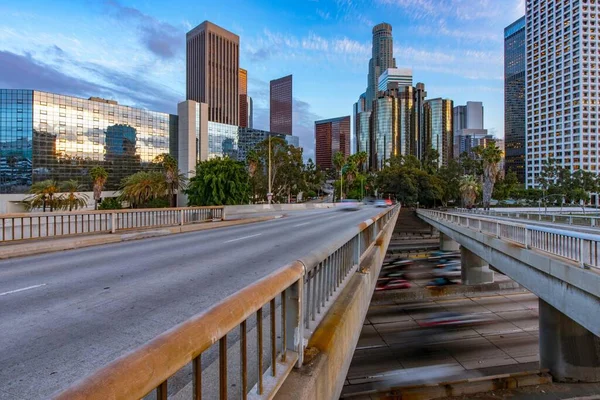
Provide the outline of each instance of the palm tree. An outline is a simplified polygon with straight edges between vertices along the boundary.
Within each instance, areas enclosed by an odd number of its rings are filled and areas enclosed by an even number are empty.
[[[171,207],[175,207],[175,191],[178,189],[184,189],[185,185],[184,183],[185,177],[179,172],[178,168],[177,161],[174,157],[167,153],[163,153],[155,157],[154,162],[162,165],[169,201]]]
[[[121,185],[121,194],[118,199],[121,201],[126,201],[134,208],[145,204],[149,201],[157,198],[164,197],[167,192],[167,184],[164,176],[161,172],[151,171],[141,171],[124,178]]]
[[[28,209],[33,209],[42,207],[44,213],[46,210],[46,206],[50,205],[50,211],[53,211],[56,205],[56,200],[54,197],[60,190],[57,182],[53,180],[44,180],[33,184],[30,190],[31,196],[25,199],[26,205]]]
[[[502,150],[496,146],[494,141],[479,151],[479,155],[481,158],[483,166],[483,206],[487,211],[489,208],[494,186],[499,172],[499,164],[502,158]]]
[[[94,166],[90,171],[90,175],[92,179],[93,183],[93,194],[95,202],[95,209],[97,210],[99,203],[101,199],[101,194],[108,177],[108,172],[101,166]]]
[[[346,158],[342,152],[338,152],[334,155],[333,162],[334,166],[337,172],[339,173],[339,172],[346,163]]]
[[[71,211],[74,209],[82,208],[86,206],[89,198],[85,193],[78,193],[82,191],[82,186],[75,180],[69,180],[61,183],[61,190],[66,194],[61,195],[59,199],[59,203],[60,207],[66,210]]]
[[[360,151],[353,155],[353,156],[358,167],[360,171],[364,171],[364,167],[366,164],[368,157],[367,153],[363,151]]]
[[[479,192],[479,184],[477,180],[474,176],[470,175],[463,175],[460,180],[459,188],[464,206],[468,208],[474,204],[476,199]]]

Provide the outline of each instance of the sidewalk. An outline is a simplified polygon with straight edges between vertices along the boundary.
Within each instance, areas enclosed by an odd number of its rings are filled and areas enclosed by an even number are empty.
[[[171,226],[159,228],[121,231],[114,234],[76,235],[65,237],[42,239],[36,239],[11,243],[0,244],[0,260],[59,251],[69,250],[92,246],[108,244],[141,239],[164,236],[179,233],[199,231],[266,221],[283,217],[281,215],[271,215],[249,218],[244,218],[232,220],[199,223],[180,226]]]

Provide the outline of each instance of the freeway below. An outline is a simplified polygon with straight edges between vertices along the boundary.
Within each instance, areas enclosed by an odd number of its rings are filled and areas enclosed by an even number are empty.
[[[305,255],[363,221],[381,213],[381,209],[365,207],[358,211],[348,212],[331,209],[291,213],[286,217],[256,224],[181,234],[8,260],[0,262],[0,343],[0,399],[38,399],[45,398],[95,370],[278,268]]]

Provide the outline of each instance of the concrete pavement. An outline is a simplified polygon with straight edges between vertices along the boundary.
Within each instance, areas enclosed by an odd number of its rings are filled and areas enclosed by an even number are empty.
[[[308,253],[345,230],[379,213],[381,209],[366,207],[359,211],[318,210],[295,214],[285,218],[237,227],[181,234],[8,260],[0,262],[0,306],[2,341],[0,356],[0,399],[44,398],[222,299],[283,265]]]

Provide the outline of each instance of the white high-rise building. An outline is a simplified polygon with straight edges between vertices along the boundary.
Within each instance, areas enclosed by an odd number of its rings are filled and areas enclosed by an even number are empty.
[[[597,173],[599,169],[598,138],[598,117],[600,113],[600,28],[600,5],[594,0],[526,0],[526,47],[527,57],[526,80],[526,187],[535,187],[544,161],[551,157],[572,170],[582,169]]]

